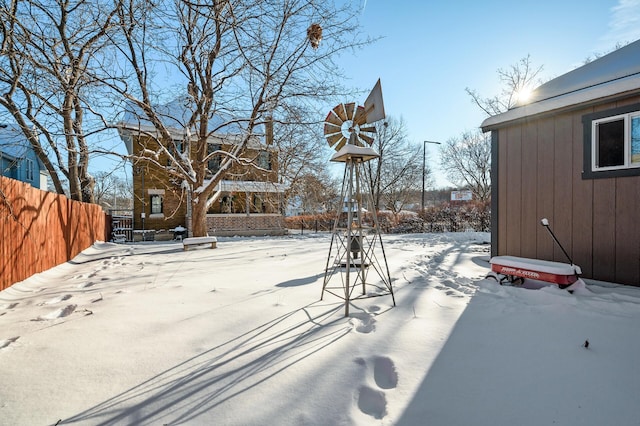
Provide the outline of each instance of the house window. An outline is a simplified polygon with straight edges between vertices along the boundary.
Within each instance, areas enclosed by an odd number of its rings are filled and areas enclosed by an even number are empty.
[[[184,142],[177,140],[173,140],[168,147],[169,155],[167,159],[167,166],[173,166],[172,158],[179,161],[179,155],[184,153]]]
[[[265,150],[264,151],[260,151],[258,156],[257,163],[258,167],[268,170],[271,170],[271,163],[270,152]]]
[[[255,213],[266,213],[266,205],[264,201],[263,197],[261,194],[257,194],[253,193],[252,212]]]
[[[640,175],[640,104],[608,110],[583,116],[584,136],[584,167],[583,178],[615,177]]]
[[[222,213],[232,213],[234,209],[234,207],[233,196],[229,195],[230,196],[223,196],[220,203],[220,209]]]
[[[34,179],[34,164],[33,160],[29,159],[26,159],[26,180],[29,181],[33,181]]]
[[[150,197],[150,204],[151,212],[150,210],[151,215],[158,214],[163,214],[163,199],[162,195],[158,194],[151,194]]]
[[[219,171],[221,161],[219,153],[209,159],[207,163],[207,167],[210,173],[214,174]],[[209,143],[207,146],[207,154],[209,155],[217,151],[221,150],[221,144],[213,144]]]

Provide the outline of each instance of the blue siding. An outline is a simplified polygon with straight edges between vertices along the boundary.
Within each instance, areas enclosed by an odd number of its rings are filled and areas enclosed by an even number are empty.
[[[28,142],[17,129],[7,126],[0,128],[0,172],[3,176],[26,182],[36,188],[40,188],[40,173],[42,166],[35,153]]]

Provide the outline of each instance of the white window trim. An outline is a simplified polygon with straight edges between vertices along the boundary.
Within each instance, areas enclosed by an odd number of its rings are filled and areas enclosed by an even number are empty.
[[[30,182],[34,181],[35,169],[33,160],[27,158],[26,161],[26,180]]]
[[[640,117],[640,111],[634,111],[628,113],[605,117],[592,121],[591,144],[591,170],[594,172],[617,170],[634,169],[640,168],[640,162],[632,163],[631,160],[631,120],[635,117]],[[624,119],[624,164],[615,166],[600,167],[597,165],[598,153],[598,124],[614,121]]]
[[[148,189],[148,194],[149,196],[156,195],[160,196],[162,204],[164,204],[164,200],[165,190],[163,189]],[[149,218],[164,218],[164,211],[160,212],[161,213],[151,213],[149,214]],[[152,209],[153,208],[150,204],[150,208]],[[164,210],[164,206],[162,206],[163,210]]]

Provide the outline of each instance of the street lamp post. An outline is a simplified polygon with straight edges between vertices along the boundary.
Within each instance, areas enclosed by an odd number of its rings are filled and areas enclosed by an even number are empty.
[[[421,207],[421,211],[424,211],[425,207],[425,183],[426,163],[426,144],[428,143],[440,145],[441,144],[440,142],[430,141],[423,141],[423,154],[422,177],[422,194]]]

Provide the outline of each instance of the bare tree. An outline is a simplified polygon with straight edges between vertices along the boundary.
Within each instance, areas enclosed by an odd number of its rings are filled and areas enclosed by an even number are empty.
[[[386,121],[375,122],[376,132],[375,141],[373,146],[380,157],[369,162],[369,169],[376,211],[383,206],[395,213],[399,212],[412,198],[416,191],[420,188],[422,183],[421,179],[422,175],[421,149],[410,143],[407,137],[406,124],[402,118],[398,119],[389,116]],[[426,170],[427,177],[431,175],[431,170]]]
[[[280,182],[286,184],[288,189],[285,193],[285,204],[289,197],[306,197],[305,192],[308,188],[308,179],[315,179],[322,188],[336,184],[327,170],[327,162],[332,152],[322,134],[322,127],[319,119],[323,116],[322,112],[312,109],[302,108],[294,106],[283,111],[281,116],[274,126],[273,146],[276,150],[278,158],[278,174]]]
[[[170,157],[169,173],[182,180],[190,195],[193,235],[206,235],[206,211],[216,199],[216,188],[235,164],[258,167],[247,149],[250,142],[256,140],[264,127],[284,116],[283,110],[306,99],[327,100],[340,93],[338,68],[332,59],[340,52],[366,42],[358,39],[356,22],[357,12],[351,5],[336,7],[331,3],[315,0],[228,0],[199,3],[183,0],[151,3],[143,0],[122,8],[119,17],[123,40],[121,54],[135,74],[135,80],[117,87],[122,95],[142,112],[143,118],[152,124],[154,137],[159,141],[159,146],[150,148],[135,160],[163,166],[157,159],[160,152]],[[181,86],[184,116],[170,118],[185,131],[180,142],[187,147],[180,151],[166,116],[156,107],[154,82],[158,77],[153,73],[161,65],[171,70]],[[208,138],[222,133],[233,133],[237,137],[229,150],[208,150]],[[210,170],[207,163],[214,157],[219,158],[217,170]]]
[[[337,192],[339,187],[336,178],[331,178],[327,172],[318,175],[314,174],[307,174],[302,176],[297,183],[295,196],[300,200],[303,213],[308,214],[313,214],[326,211],[330,209],[331,205],[339,195]]]
[[[535,68],[531,62],[530,54],[528,55],[506,69],[497,69],[498,75],[503,88],[500,94],[487,98],[483,98],[477,91],[467,88],[466,91],[471,97],[473,102],[489,116],[500,114],[512,108],[517,104],[521,94],[532,90],[538,85],[542,83],[539,76],[543,69],[543,66]]]
[[[94,188],[95,203],[101,205],[105,210],[118,209],[130,209],[133,197],[132,186],[130,182],[127,182],[114,171],[107,172],[100,171],[93,174],[95,179],[95,190]]]
[[[18,125],[49,173],[55,190],[59,193],[64,193],[63,180],[68,181],[70,195],[72,199],[92,202],[94,181],[88,171],[90,151],[88,137],[106,128],[99,115],[93,115],[96,111],[89,98],[96,90],[101,67],[105,66],[103,51],[116,12],[117,4],[84,0],[66,1],[30,0],[12,0],[0,6],[0,104]]]
[[[451,138],[440,148],[441,167],[451,182],[461,187],[469,188],[478,200],[485,201],[489,199],[491,194],[491,182],[490,178],[491,164],[491,141],[489,136],[479,130],[472,132],[465,132],[458,138]]]
[[[490,168],[491,162],[491,145],[490,138],[479,131],[463,133],[459,138],[453,138],[447,141],[440,149],[441,166],[445,173],[454,184],[471,189],[477,199],[484,201],[489,200],[491,193]],[[466,92],[471,96],[473,102],[489,116],[495,115],[505,112],[524,100],[523,94],[530,92],[533,88],[541,83],[539,76],[544,67],[534,67],[529,54],[515,64],[506,69],[498,69],[499,78],[503,86],[501,93],[493,97],[483,98],[474,90],[466,88]]]

